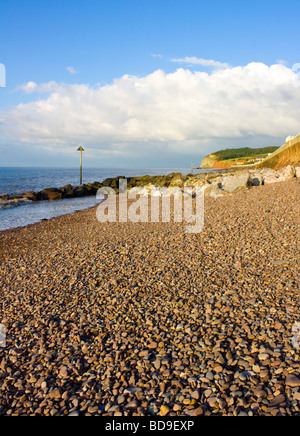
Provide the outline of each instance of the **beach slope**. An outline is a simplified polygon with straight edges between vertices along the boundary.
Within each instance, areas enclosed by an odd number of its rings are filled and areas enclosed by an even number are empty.
[[[290,415],[300,413],[300,378],[299,351],[292,343],[293,327],[299,320],[299,232],[300,184],[295,178],[289,181],[251,188],[221,198],[205,198],[205,227],[201,234],[186,234],[184,223],[98,223],[95,208],[21,228],[0,232],[0,321],[6,332],[6,346],[0,349],[0,415],[163,415]]]

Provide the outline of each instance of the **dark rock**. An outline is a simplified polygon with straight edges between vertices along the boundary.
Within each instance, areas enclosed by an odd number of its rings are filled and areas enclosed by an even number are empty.
[[[27,198],[29,200],[34,201],[38,201],[38,193],[34,191],[29,191],[22,195],[23,198]]]
[[[2,201],[6,201],[11,199],[11,196],[7,194],[3,194],[5,195],[0,196],[0,200]]]
[[[23,197],[23,195],[22,194],[18,194],[16,195],[12,195],[11,194],[10,199],[22,199]]]
[[[293,374],[288,374],[288,375],[285,382],[287,386],[294,387],[299,387],[300,385],[300,380],[298,376],[296,374],[292,373]]]
[[[268,407],[273,408],[271,407],[275,407],[285,402],[285,396],[282,394],[277,395],[271,402],[270,402]]]
[[[260,186],[261,182],[259,178],[258,177],[254,177],[256,178],[253,178],[251,182],[252,186]]]
[[[88,183],[90,184],[84,185],[83,185],[84,187],[87,191],[88,195],[96,195],[97,192],[99,188],[93,185],[95,184],[93,184]]]
[[[74,187],[71,185],[69,184],[61,188],[60,189],[61,193],[62,191],[63,198],[70,198],[74,197]]]
[[[63,196],[63,194],[59,189],[55,188],[46,188],[39,193],[38,197],[43,200],[49,200],[53,201],[54,200],[58,200],[62,198]]]
[[[102,185],[104,186],[108,186],[114,188],[119,188],[119,180],[121,179],[125,179],[125,176],[119,176],[115,178],[107,178],[107,179],[103,181]]]
[[[93,186],[98,189],[102,187],[104,185],[100,182],[97,181],[93,182],[92,186]]]
[[[78,187],[74,187],[73,194],[74,197],[80,197],[87,196],[88,194],[88,193],[87,189],[83,186],[76,186]]]
[[[169,177],[172,176],[171,181],[170,179],[169,186],[172,187],[178,187],[176,186],[182,187],[184,186],[184,182],[185,178],[181,173],[173,173],[169,175]]]

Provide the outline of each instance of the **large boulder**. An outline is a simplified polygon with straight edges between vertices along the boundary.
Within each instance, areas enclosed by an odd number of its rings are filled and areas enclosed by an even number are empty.
[[[38,193],[38,198],[42,200],[48,200],[52,201],[62,199],[63,195],[63,194],[59,189],[55,188],[47,188]]]
[[[109,178],[105,179],[102,183],[103,186],[107,187],[111,187],[115,189],[118,189],[119,187],[119,180],[121,179],[125,179],[125,176],[120,176],[113,178]]]
[[[38,201],[39,197],[38,198],[38,193],[34,191],[30,191],[26,192],[26,193],[22,195],[24,199],[27,199],[33,201]]]
[[[223,190],[220,183],[216,184],[208,184],[204,192],[204,195],[207,196],[214,198],[216,198],[221,197],[225,195],[229,195],[229,193]]]
[[[73,197],[83,197],[88,195],[88,192],[86,188],[84,187],[86,186],[76,186],[78,187],[74,187],[73,192]]]
[[[236,171],[233,176],[224,177],[221,188],[222,189],[227,192],[232,192],[249,187],[249,180],[250,176],[248,171]]]
[[[268,184],[285,181],[295,177],[295,169],[293,166],[289,165],[279,170],[275,170],[268,168],[262,170],[263,180],[263,184]]]
[[[185,177],[180,173],[175,173],[172,177],[169,183],[169,187],[183,187],[184,185]]]
[[[100,188],[98,188],[92,184],[90,183],[84,185],[83,186],[86,191],[86,195],[96,195],[97,191]]]
[[[61,193],[62,191],[63,198],[73,198],[74,196],[74,187],[72,185],[68,184],[61,188],[60,189]]]
[[[205,195],[210,197],[217,198],[224,195],[228,195],[236,191],[249,188],[251,185],[249,172],[246,170],[240,170],[242,171],[228,172],[221,174],[215,174],[215,176],[207,178],[208,186],[205,191]]]
[[[101,188],[103,186],[101,182],[96,181],[92,183],[91,186],[95,187],[97,190]]]
[[[261,186],[263,183],[263,178],[261,174],[257,173],[252,173],[250,176],[249,182],[250,186]]]

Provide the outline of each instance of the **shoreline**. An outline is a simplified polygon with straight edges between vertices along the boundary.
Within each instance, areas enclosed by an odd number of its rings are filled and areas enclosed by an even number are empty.
[[[21,228],[1,232],[0,292],[1,296],[0,323],[6,328],[6,348],[0,348],[0,369],[2,389],[0,416],[29,414],[46,416],[67,415],[136,416],[261,415],[296,415],[300,413],[299,389],[300,385],[299,351],[293,346],[294,327],[299,320],[299,260],[297,245],[299,238],[300,185],[296,179],[240,191],[216,199],[209,196],[205,198],[205,226],[201,234],[186,234],[183,223],[99,223],[92,208]]]
[[[47,188],[39,192],[30,191],[26,193],[11,196],[7,194],[0,196],[0,205],[4,210],[13,207],[22,207],[25,205],[42,205],[44,201],[55,204],[59,201],[67,199],[83,198],[96,196],[98,189],[103,188],[113,188],[117,194],[119,191],[119,181],[125,179],[128,190],[135,187],[140,188],[145,188],[149,193],[151,189],[160,188],[174,188],[183,189],[186,187],[190,187],[194,188],[203,186],[205,189],[205,195],[217,198],[226,195],[230,195],[239,190],[272,183],[289,180],[295,177],[299,177],[299,169],[292,166],[287,166],[280,170],[264,169],[236,169],[232,170],[230,169],[192,174],[184,175],[180,173],[172,173],[166,175],[127,177],[120,176],[106,179],[102,182],[89,183],[85,185],[73,187],[72,185],[67,185],[61,188]]]
[[[26,229],[36,225],[46,223],[50,221],[58,220],[62,217],[67,216],[71,217],[74,215],[83,211],[88,211],[92,209],[96,209],[98,207],[98,203],[97,205],[90,206],[84,209],[78,210],[73,211],[75,212],[70,212],[55,216],[48,219],[44,219],[22,226],[12,227],[7,229],[1,230],[0,231],[0,236],[1,238],[1,234],[17,231],[17,232],[23,229]],[[99,201],[100,205],[101,201]]]

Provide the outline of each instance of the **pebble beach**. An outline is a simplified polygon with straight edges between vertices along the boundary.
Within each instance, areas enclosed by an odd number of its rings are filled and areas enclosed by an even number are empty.
[[[23,415],[190,416],[213,415],[300,415],[300,350],[293,340],[296,325],[300,322],[299,241],[300,184],[295,178],[287,181],[254,187],[218,198],[205,197],[205,227],[200,234],[186,234],[184,223],[101,223],[97,221],[95,207],[20,228],[0,232],[0,322],[6,329],[6,347],[0,347],[0,415]]]

